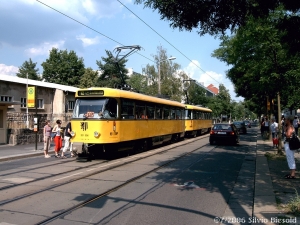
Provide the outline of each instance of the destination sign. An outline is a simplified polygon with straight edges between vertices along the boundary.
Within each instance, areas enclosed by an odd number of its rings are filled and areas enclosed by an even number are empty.
[[[84,91],[78,91],[78,96],[87,96],[100,95],[104,95],[104,90],[86,90]]]

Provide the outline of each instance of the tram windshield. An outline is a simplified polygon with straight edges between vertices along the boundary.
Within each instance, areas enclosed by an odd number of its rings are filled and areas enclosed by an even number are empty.
[[[117,113],[117,101],[114,99],[102,98],[104,99],[77,99],[75,105],[73,113],[73,118],[85,118],[83,119],[94,118],[98,119],[107,118],[115,118]]]

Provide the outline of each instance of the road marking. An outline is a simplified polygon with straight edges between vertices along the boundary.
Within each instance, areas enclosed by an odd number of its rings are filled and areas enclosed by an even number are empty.
[[[70,177],[83,173],[84,172],[80,172],[69,176],[64,177],[54,180],[55,181],[56,181]]]

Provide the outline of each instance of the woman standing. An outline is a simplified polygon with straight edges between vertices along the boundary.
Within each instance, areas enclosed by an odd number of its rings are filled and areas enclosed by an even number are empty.
[[[45,124],[43,132],[44,138],[44,152],[45,158],[49,158],[51,157],[48,153],[50,147],[51,137],[51,130],[50,121],[48,120],[46,120],[46,126]]]
[[[285,136],[284,147],[286,154],[287,162],[290,170],[290,174],[288,174],[284,177],[287,179],[295,179],[295,173],[296,167],[294,155],[294,151],[289,149],[289,140],[292,136],[295,131],[293,125],[293,119],[295,119],[291,116],[288,116],[285,121],[286,126],[285,127]]]
[[[58,158],[59,158],[59,155],[58,154],[60,150],[62,147],[62,133],[61,124],[61,120],[58,120],[57,119],[56,124],[52,130],[52,132],[56,133],[55,138],[54,136],[55,148],[55,157]]]

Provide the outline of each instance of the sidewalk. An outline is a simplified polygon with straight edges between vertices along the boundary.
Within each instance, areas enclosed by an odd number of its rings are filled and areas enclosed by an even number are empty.
[[[36,144],[16,145],[15,146],[11,145],[0,145],[0,162],[2,161],[6,161],[16,159],[26,158],[34,156],[44,155],[44,150],[43,152],[44,146],[43,142],[39,142],[36,147]],[[50,149],[49,153],[53,153],[54,151],[54,144],[52,141],[50,145]]]
[[[254,214],[261,215],[260,214],[264,215],[269,218],[277,211],[276,217],[287,218],[291,218],[296,219],[296,223],[284,223],[287,224],[300,224],[300,217],[296,217],[285,213],[285,209],[287,204],[291,199],[295,199],[296,195],[296,191],[300,194],[300,178],[299,171],[296,170],[296,179],[285,179],[284,176],[289,173],[289,170],[285,155],[281,156],[275,156],[277,152],[277,148],[273,148],[273,144],[271,140],[263,141],[259,133],[258,132],[257,149],[257,157],[256,162],[257,166],[256,173],[255,192],[254,207]],[[295,152],[296,168],[299,168],[300,168],[300,155],[298,151]],[[264,155],[270,153],[269,159]]]

